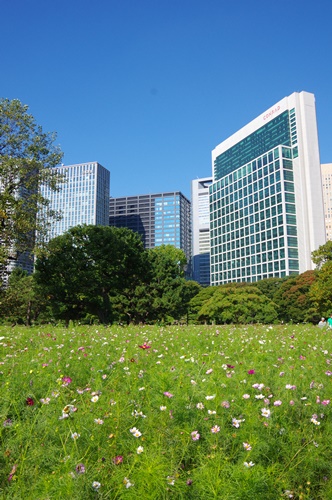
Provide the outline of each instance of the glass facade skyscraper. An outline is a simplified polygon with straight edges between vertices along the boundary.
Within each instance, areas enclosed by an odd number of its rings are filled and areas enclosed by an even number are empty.
[[[213,151],[213,182],[210,191],[211,284],[216,285],[236,281],[253,282],[270,277],[279,277],[300,273],[312,268],[311,252],[325,242],[324,215],[314,95],[302,91],[285,98],[218,146]]]
[[[110,185],[110,172],[105,168],[96,162],[91,162],[66,166],[56,167],[57,172],[64,177],[64,182],[60,184],[59,190],[55,192],[46,188],[43,191],[43,196],[50,200],[50,208],[61,213],[62,217],[60,221],[55,221],[49,231],[47,240],[60,235],[73,226],[84,224],[91,225],[108,225],[108,212]]]
[[[158,246],[169,244],[183,250],[189,262],[191,255],[191,222],[190,201],[180,192],[167,192],[163,193],[123,197],[110,198],[109,213],[109,225],[119,227],[126,227],[140,234],[146,249]]]

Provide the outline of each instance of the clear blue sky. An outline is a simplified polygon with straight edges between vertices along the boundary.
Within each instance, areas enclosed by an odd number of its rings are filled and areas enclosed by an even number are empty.
[[[97,161],[111,171],[111,196],[120,196],[180,190],[189,198],[191,179],[211,175],[211,151],[216,145],[284,97],[296,91],[306,90],[315,94],[322,164],[332,162],[332,0],[157,0],[1,0],[1,22],[0,97],[17,98],[29,106],[30,111],[45,131],[56,131],[66,164]]]

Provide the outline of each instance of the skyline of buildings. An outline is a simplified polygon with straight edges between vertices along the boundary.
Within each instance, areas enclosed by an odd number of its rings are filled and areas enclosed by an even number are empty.
[[[271,277],[282,277],[312,269],[311,252],[325,243],[324,213],[315,102],[314,95],[306,92],[295,92],[274,105],[217,146],[212,152],[213,174],[213,183],[210,189],[211,255],[211,285],[218,285],[236,281],[253,282]]]
[[[312,269],[311,252],[332,237],[332,164],[320,165],[317,125],[314,94],[306,92],[295,92],[277,103],[215,147],[212,153],[212,175],[191,180],[191,201],[179,191],[119,197],[110,196],[110,172],[96,161],[56,167],[57,171],[64,176],[65,181],[56,192],[44,188],[42,195],[50,200],[50,208],[63,214],[61,220],[53,222],[48,234],[48,240],[79,224],[97,224],[128,228],[139,233],[146,249],[168,243],[183,250],[187,258],[190,277],[204,286],[240,281],[252,282],[270,277],[282,277]]]

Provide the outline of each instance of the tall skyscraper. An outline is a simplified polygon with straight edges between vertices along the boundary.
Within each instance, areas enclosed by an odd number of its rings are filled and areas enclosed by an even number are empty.
[[[191,257],[191,209],[190,202],[181,192],[167,192],[163,193],[111,198],[109,204],[109,226],[126,227],[140,234],[146,249],[158,246],[169,244],[183,250],[189,262]]]
[[[323,191],[324,211],[325,218],[326,240],[332,240],[332,163],[327,164],[321,164],[322,182]]]
[[[43,196],[50,200],[50,208],[56,211],[60,211],[62,215],[61,220],[54,222],[48,234],[48,239],[60,235],[73,226],[84,224],[93,225],[108,225],[108,212],[110,185],[110,174],[108,170],[96,162],[85,163],[58,167],[56,169],[60,175],[64,175],[64,181],[57,192],[44,188],[43,192]]]
[[[212,182],[212,177],[208,177],[193,180],[191,184],[192,227],[192,278],[203,286],[207,286],[210,285],[210,223],[209,200],[209,187]]]
[[[297,274],[312,269],[311,252],[325,242],[324,214],[315,104],[314,94],[299,92],[284,98],[216,147],[212,152],[213,170],[213,183],[210,188],[211,284],[216,285],[234,281],[254,282],[269,277],[281,277],[292,274]]]

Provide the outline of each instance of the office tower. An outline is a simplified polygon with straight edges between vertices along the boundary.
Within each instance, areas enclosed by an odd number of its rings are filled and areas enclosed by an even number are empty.
[[[217,285],[234,281],[254,282],[269,277],[282,277],[312,269],[311,252],[325,243],[325,234],[321,175],[314,94],[299,92],[284,98],[216,147],[212,152],[213,170],[213,183],[210,189],[211,284]]]
[[[323,192],[324,212],[325,220],[326,240],[332,240],[332,163],[327,164],[321,164],[322,184]]]
[[[172,192],[112,198],[110,198],[109,207],[109,226],[126,227],[140,234],[145,248],[149,249],[157,246],[169,244],[183,250],[189,262],[191,257],[191,223],[190,202],[180,191]]]
[[[43,188],[43,196],[50,200],[50,208],[56,211],[60,211],[62,215],[61,220],[53,222],[48,234],[47,240],[60,235],[73,226],[85,224],[90,225],[108,225],[108,211],[110,184],[110,174],[108,170],[96,162],[85,163],[58,167],[56,169],[59,174],[64,176],[64,182],[60,184],[59,191],[55,192],[47,188]]]
[[[212,182],[212,177],[207,177],[193,180],[191,184],[192,227],[192,278],[204,287],[210,285],[210,224],[209,201],[209,187]]]

